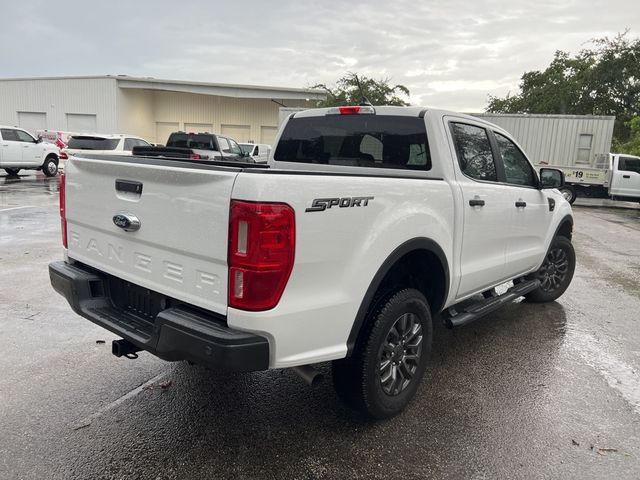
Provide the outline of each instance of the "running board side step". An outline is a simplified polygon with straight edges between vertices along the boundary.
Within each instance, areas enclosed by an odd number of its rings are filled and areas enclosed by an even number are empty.
[[[466,325],[496,310],[506,304],[536,289],[540,286],[540,281],[536,279],[534,280],[526,280],[515,284],[504,293],[496,296],[490,296],[472,304],[464,307],[464,310],[458,312],[454,306],[447,309],[443,314],[443,318],[447,327],[452,328]]]

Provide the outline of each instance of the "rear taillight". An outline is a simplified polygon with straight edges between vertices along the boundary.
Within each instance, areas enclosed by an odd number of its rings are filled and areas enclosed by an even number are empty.
[[[68,156],[66,152],[64,151],[60,151],[59,158],[61,160],[67,160],[68,158]]]
[[[64,173],[60,175],[59,194],[59,200],[60,206],[59,206],[61,222],[62,242],[64,247],[68,249],[67,232],[66,209],[66,177]]]
[[[201,155],[200,155],[196,153],[192,153],[190,156],[190,159],[193,160],[198,160],[202,159]]]
[[[232,200],[230,210],[230,225],[228,258],[229,272],[229,306],[243,310],[258,311],[271,309],[277,305],[284,291],[293,267],[295,250],[295,211],[288,205],[280,203],[257,203]]]

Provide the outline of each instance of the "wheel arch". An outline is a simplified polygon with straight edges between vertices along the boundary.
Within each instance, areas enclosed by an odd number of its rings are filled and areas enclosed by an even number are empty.
[[[43,165],[49,158],[53,158],[57,165],[59,162],[59,156],[54,152],[50,152],[48,153],[47,153],[43,161]]]
[[[431,311],[433,315],[440,312],[448,296],[450,283],[450,275],[449,264],[442,248],[432,239],[420,237],[409,240],[400,245],[387,257],[378,270],[371,281],[358,310],[347,341],[347,356],[351,355],[364,325],[367,315],[379,300],[396,288],[409,287],[415,288],[422,292],[428,300]]]
[[[559,223],[555,231],[551,241],[558,235],[563,236],[572,241],[572,236],[574,221],[572,215],[565,215]]]

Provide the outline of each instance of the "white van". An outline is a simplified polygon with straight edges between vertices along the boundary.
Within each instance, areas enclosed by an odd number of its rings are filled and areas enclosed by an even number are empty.
[[[253,158],[256,163],[266,163],[268,159],[269,154],[271,150],[271,146],[267,144],[240,143],[239,143],[239,145],[243,153],[244,154]]]

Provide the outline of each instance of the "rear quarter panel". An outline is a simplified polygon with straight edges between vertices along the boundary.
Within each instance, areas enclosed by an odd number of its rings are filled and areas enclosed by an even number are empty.
[[[376,272],[393,250],[406,241],[418,237],[430,238],[441,246],[448,259],[452,257],[454,208],[450,186],[446,181],[420,178],[386,178],[316,174],[270,173],[245,173],[237,177],[233,191],[233,198],[247,201],[284,202],[294,208],[296,221],[296,247],[294,268],[281,300],[275,308],[266,312],[247,312],[228,308],[228,323],[235,328],[257,332],[269,338],[271,346],[271,367],[283,367],[344,357],[347,351],[346,343],[359,306]],[[366,206],[334,207],[321,211],[306,212],[315,198],[373,197]]]

